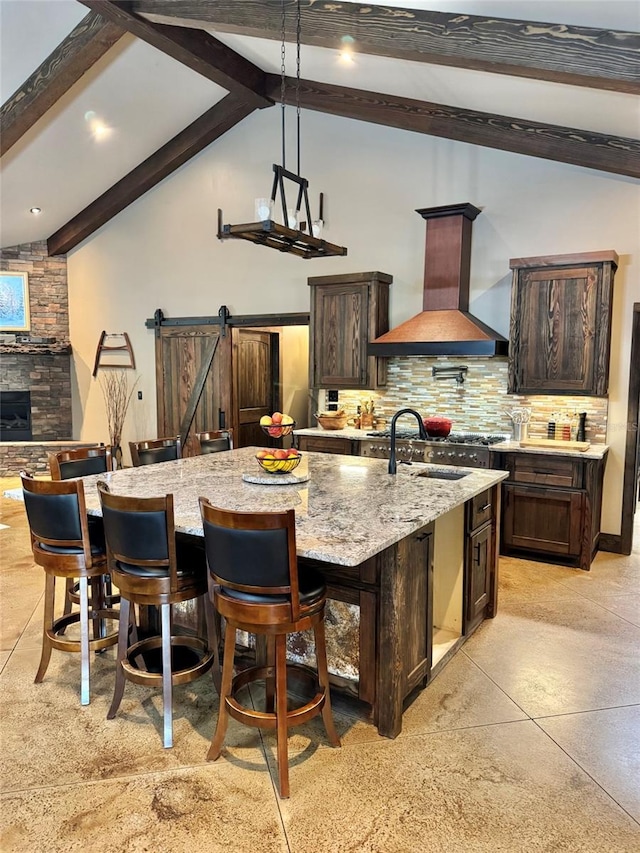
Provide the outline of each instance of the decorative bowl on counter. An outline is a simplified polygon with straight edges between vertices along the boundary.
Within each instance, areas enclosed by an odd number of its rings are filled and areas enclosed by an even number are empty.
[[[256,459],[263,470],[269,473],[276,474],[283,474],[292,472],[299,465],[302,458],[301,454],[296,450],[292,448],[287,450],[273,450],[267,449],[260,451],[256,455]]]
[[[447,437],[451,431],[452,425],[452,421],[448,418],[437,416],[423,418],[423,423],[429,437]]]
[[[342,410],[334,413],[330,413],[324,412],[315,414],[315,418],[323,429],[330,430],[344,429],[346,427],[348,418]]]

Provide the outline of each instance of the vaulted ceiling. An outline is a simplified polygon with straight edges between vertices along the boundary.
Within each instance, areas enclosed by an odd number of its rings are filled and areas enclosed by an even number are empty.
[[[2,213],[0,246],[47,239],[50,253],[68,252],[103,224],[255,110],[271,108],[281,100],[280,54],[282,11],[280,0],[82,0],[0,0],[3,65],[0,122]],[[571,164],[637,180],[640,175],[640,5],[636,0],[532,2],[444,0],[361,4],[301,0],[302,80],[298,94],[302,108]],[[296,0],[285,0],[288,55],[294,55]],[[102,119],[118,133],[97,145],[96,123]],[[336,62],[346,42],[356,60],[348,66]],[[295,80],[288,76],[284,99],[294,102]],[[40,218],[28,213],[33,205],[44,209]]]

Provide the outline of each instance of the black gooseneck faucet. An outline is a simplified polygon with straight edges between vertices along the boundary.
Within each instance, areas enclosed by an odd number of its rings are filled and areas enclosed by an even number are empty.
[[[388,473],[395,475],[397,470],[396,461],[396,424],[397,420],[401,415],[409,413],[413,415],[418,420],[420,437],[423,441],[428,438],[426,430],[421,416],[417,411],[410,408],[404,408],[395,413],[391,421],[390,459],[389,460]]]

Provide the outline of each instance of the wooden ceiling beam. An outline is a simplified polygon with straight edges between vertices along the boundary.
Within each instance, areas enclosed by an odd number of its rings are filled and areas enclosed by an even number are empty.
[[[218,103],[114,185],[47,239],[49,255],[64,254],[72,249],[133,202],[255,110],[255,104],[248,104],[230,93]]]
[[[367,91],[302,80],[299,94],[301,107],[330,114],[512,152],[566,163],[616,174],[640,178],[640,141],[582,130],[546,124]],[[294,104],[296,97],[294,78],[286,78],[285,103]],[[268,91],[275,97],[280,91],[280,75],[269,75]]]
[[[104,19],[95,12],[90,12],[0,108],[0,156],[4,155],[125,33],[124,29]]]
[[[157,24],[141,18],[132,12],[132,3],[125,1],[115,0],[79,0],[86,6],[112,21],[132,34],[234,94],[257,107],[273,106],[273,101],[264,96],[265,74],[261,69],[203,30]]]
[[[615,31],[570,25],[534,22],[442,12],[323,0],[301,0],[301,43],[340,50],[342,37],[351,36],[355,52],[451,66],[628,93],[640,94],[640,33]],[[131,7],[138,14],[152,21],[211,28],[223,32],[281,40],[281,4],[269,0],[133,0]],[[287,20],[292,28],[296,13],[296,0],[285,0]]]

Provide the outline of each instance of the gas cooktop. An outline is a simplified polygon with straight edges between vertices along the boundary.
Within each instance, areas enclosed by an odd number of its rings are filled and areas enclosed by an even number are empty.
[[[487,446],[496,444],[506,440],[508,436],[497,434],[468,433],[451,433],[446,437],[429,437],[425,440],[430,443],[464,444],[471,445],[483,445]],[[424,441],[417,431],[407,430],[396,430],[396,440]],[[391,438],[391,430],[387,430],[368,432],[367,437]]]

